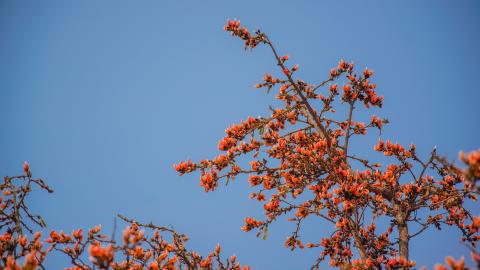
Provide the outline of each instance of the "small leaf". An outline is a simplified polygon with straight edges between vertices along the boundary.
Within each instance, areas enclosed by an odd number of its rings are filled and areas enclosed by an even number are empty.
[[[265,227],[264,232],[262,239],[262,240],[266,240],[266,239],[268,235],[268,227],[269,226]]]
[[[259,129],[259,134],[262,135],[263,135],[265,130],[264,127],[265,126],[261,126]]]

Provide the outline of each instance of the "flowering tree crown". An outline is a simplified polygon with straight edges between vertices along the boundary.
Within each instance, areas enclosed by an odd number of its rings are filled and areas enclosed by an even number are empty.
[[[257,230],[257,237],[266,233],[269,225],[285,214],[294,225],[294,230],[284,243],[287,248],[322,248],[312,268],[318,268],[320,262],[328,258],[331,266],[377,269],[408,269],[416,265],[409,255],[410,239],[419,235],[431,226],[439,229],[443,225],[458,227],[463,235],[462,241],[474,249],[479,239],[480,217],[474,215],[465,207],[467,199],[476,201],[479,190],[476,184],[478,177],[478,152],[460,158],[471,165],[468,173],[441,157],[434,148],[427,159],[422,159],[416,151],[415,145],[405,146],[380,138],[372,149],[390,158],[389,163],[384,165],[368,160],[359,153],[352,153],[349,144],[354,137],[361,137],[375,129],[380,132],[388,121],[373,115],[367,121],[358,119],[354,115],[362,108],[382,107],[383,97],[377,94],[372,70],[356,71],[353,63],[342,60],[329,73],[325,81],[315,84],[296,78],[298,66],[289,64],[290,56],[279,54],[268,36],[259,30],[253,34],[236,20],[226,22],[224,29],[244,41],[245,48],[253,49],[262,44],[271,50],[276,64],[283,75],[279,78],[265,73],[262,81],[254,86],[269,92],[275,88],[275,98],[281,102],[281,106],[271,109],[271,114],[265,117],[252,117],[228,128],[218,145],[218,149],[224,152],[215,158],[194,163],[190,160],[174,165],[180,175],[200,170],[200,183],[206,192],[214,191],[223,179],[227,183],[238,175],[247,174],[250,185],[254,191],[250,197],[262,203],[266,215],[261,221],[247,216],[242,231]],[[318,218],[331,225],[330,237],[315,239],[305,244],[300,238],[302,223],[309,218]],[[241,167],[239,160],[244,155],[250,160],[250,167]],[[346,115],[337,114],[338,106],[346,106]],[[378,224],[388,224],[384,228]]]

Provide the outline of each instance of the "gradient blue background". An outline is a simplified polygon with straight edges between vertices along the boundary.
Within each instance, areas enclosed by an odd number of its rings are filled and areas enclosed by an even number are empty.
[[[218,192],[205,194],[198,185],[197,175],[178,177],[172,168],[172,163],[189,158],[196,160],[217,155],[217,142],[226,127],[248,116],[266,114],[274,96],[252,89],[265,72],[274,72],[276,67],[266,47],[246,53],[240,41],[229,36],[222,28],[228,18],[238,18],[251,29],[258,27],[269,34],[281,52],[289,54],[293,63],[300,63],[302,78],[319,82],[341,58],[354,61],[359,68],[368,67],[375,70],[379,93],[385,96],[384,108],[379,114],[392,121],[383,135],[405,144],[416,142],[420,153],[427,154],[435,144],[440,152],[455,160],[459,150],[473,150],[480,146],[478,136],[480,54],[479,45],[480,6],[478,1],[307,1],[59,1],[4,1],[0,2],[0,175],[20,174],[23,161],[29,160],[34,176],[44,177],[56,191],[53,195],[37,192],[30,199],[31,208],[45,217],[50,228],[67,230],[102,224],[107,231],[111,230],[116,212],[164,225],[173,224],[176,229],[190,235],[189,247],[205,254],[221,241],[226,255],[236,253],[240,260],[256,269],[306,269],[314,260],[315,251],[292,252],[282,247],[285,236],[294,228],[285,221],[270,227],[269,237],[265,242],[239,230],[245,216],[261,216],[261,206],[247,198],[249,191],[246,178],[240,178],[227,188],[221,187]],[[431,267],[449,254],[459,257],[469,252],[458,242],[459,234],[449,229],[437,234],[432,229],[414,241],[411,252],[418,265]],[[305,234],[312,237],[329,225],[313,225],[306,228]],[[65,262],[61,259],[48,259],[49,269],[59,269]],[[371,152],[371,144],[357,143],[356,150]]]

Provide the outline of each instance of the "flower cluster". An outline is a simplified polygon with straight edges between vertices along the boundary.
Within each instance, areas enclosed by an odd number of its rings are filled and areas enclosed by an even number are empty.
[[[392,156],[392,155],[396,157],[405,159],[406,158],[412,158],[415,153],[415,148],[416,148],[414,144],[410,145],[410,148],[407,150],[401,145],[397,143],[393,143],[388,140],[384,143],[383,140],[379,139],[378,144],[374,146],[374,150],[380,152],[384,152],[382,153],[386,156]]]
[[[189,173],[195,170],[195,164],[194,164],[189,160],[185,161],[187,162],[181,162],[178,164],[174,165],[174,169],[181,175],[187,173]]]
[[[245,219],[245,224],[241,229],[244,231],[250,231],[255,228],[260,227],[263,223],[263,222],[253,219],[255,218],[248,217],[246,218]]]

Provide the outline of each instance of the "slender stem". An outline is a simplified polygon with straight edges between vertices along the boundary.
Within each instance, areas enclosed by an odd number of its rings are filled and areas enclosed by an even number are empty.
[[[349,112],[347,127],[347,131],[345,139],[345,143],[344,148],[345,156],[344,158],[347,163],[348,146],[350,137],[350,127],[353,114],[354,106],[354,101],[352,101],[351,103],[350,101]]]
[[[13,203],[14,215],[16,226],[17,233],[20,235],[22,235],[22,228],[20,222],[20,215],[17,202],[17,197],[16,190],[15,186],[12,187],[13,197]]]
[[[316,128],[318,132],[324,136],[327,141],[327,146],[329,150],[331,146],[331,140],[325,128],[322,124],[315,111],[311,106],[306,98],[303,94],[298,86],[294,81],[290,73],[284,75],[286,75],[289,81],[293,87],[295,91],[299,96],[304,106],[305,104],[307,117],[311,119],[313,123],[310,123]],[[285,65],[284,65],[270,40],[265,35],[266,43],[271,49],[277,61],[279,66],[284,70],[286,69]]]

